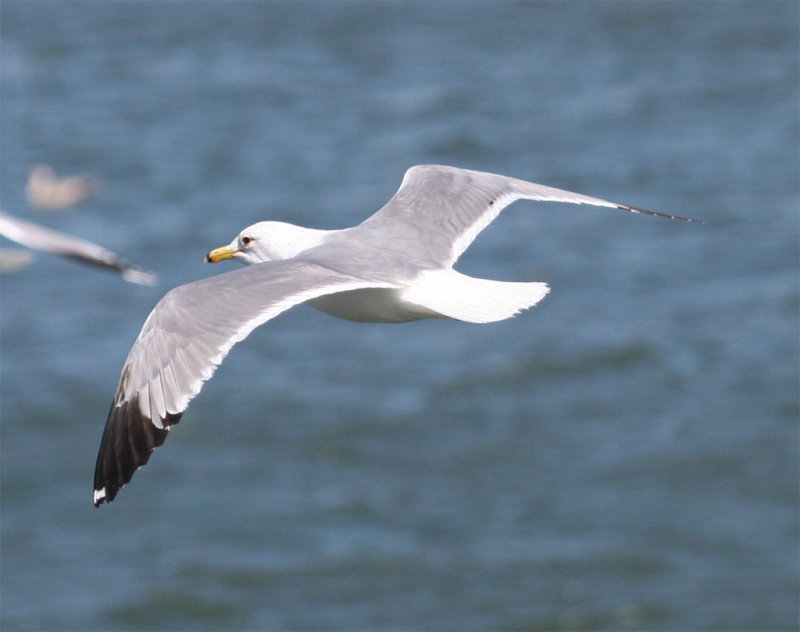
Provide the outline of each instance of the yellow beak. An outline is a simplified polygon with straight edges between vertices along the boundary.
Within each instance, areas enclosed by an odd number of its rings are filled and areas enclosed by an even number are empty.
[[[211,251],[206,255],[205,260],[206,262],[215,263],[224,260],[233,258],[238,251],[227,246],[222,246],[224,247],[217,248]]]

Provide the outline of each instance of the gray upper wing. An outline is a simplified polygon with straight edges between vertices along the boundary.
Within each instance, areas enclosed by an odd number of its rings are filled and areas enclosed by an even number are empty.
[[[437,165],[418,165],[408,169],[399,189],[386,205],[360,225],[358,229],[392,235],[394,240],[414,245],[414,254],[419,256],[424,264],[452,265],[475,238],[506,206],[519,199],[584,204],[607,207],[677,219],[689,219],[616,203],[568,191],[495,174]]]
[[[162,298],[148,317],[124,364],[115,398],[108,416],[97,459],[94,484],[94,504],[113,500],[117,492],[148,459],[153,449],[162,444],[171,425],[177,423],[190,401],[212,375],[232,346],[246,337],[253,329],[295,305],[325,294],[368,287],[387,287],[383,283],[366,281],[307,261],[293,259],[253,265],[175,288]]]

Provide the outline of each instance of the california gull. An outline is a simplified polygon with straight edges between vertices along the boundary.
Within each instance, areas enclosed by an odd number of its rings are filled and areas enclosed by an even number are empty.
[[[397,323],[426,318],[451,318],[473,323],[485,323],[508,318],[540,301],[550,290],[545,282],[503,282],[473,278],[452,270],[453,264],[476,237],[506,206],[519,199],[595,205],[671,218],[684,219],[507,177],[445,166],[425,165],[409,168],[398,191],[382,209],[357,226],[340,230],[315,230],[278,222],[261,222],[244,229],[229,245],[211,251],[205,260],[212,262],[230,259],[253,265],[180,286],[167,293],[150,313],[125,362],[103,434],[96,465],[93,498],[95,506],[112,501],[138,468],[145,464],[154,448],[162,444],[168,433],[235,343],[247,337],[252,330],[293,306],[303,302],[337,317],[356,321]]]

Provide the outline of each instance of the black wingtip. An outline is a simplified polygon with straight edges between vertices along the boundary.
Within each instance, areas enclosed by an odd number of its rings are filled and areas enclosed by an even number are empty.
[[[659,212],[632,206],[618,204],[617,207],[622,210],[626,210],[631,212],[645,214],[670,219],[685,221],[694,223],[705,224],[703,220],[682,216]]]
[[[137,397],[118,405],[112,405],[105,426],[95,467],[93,502],[95,507],[99,507],[102,503],[113,501],[120,489],[129,482],[136,470],[147,462],[153,450],[164,442],[171,426],[180,420],[181,414],[168,414],[162,421],[163,428],[159,428],[146,416],[142,414]]]

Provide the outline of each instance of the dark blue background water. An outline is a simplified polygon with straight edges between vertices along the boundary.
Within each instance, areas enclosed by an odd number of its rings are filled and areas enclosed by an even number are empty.
[[[798,4],[794,2],[401,3],[23,2],[0,2],[0,179],[3,209],[100,243],[161,274],[158,288],[131,286],[108,274],[40,254],[35,265],[2,279],[2,629],[659,629],[797,629],[798,588]],[[516,203],[465,254],[460,270],[491,279],[548,281],[553,291],[540,306],[509,321],[483,326],[436,320],[397,326],[344,323],[302,306],[283,315],[237,346],[164,445],[111,506],[91,507],[91,478],[100,435],[124,358],[151,306],[171,287],[229,268],[205,266],[202,257],[255,221],[272,218],[323,228],[352,226],[390,198],[408,165],[435,162],[494,171],[627,203],[704,219],[700,226],[586,207]],[[45,161],[62,173],[92,172],[103,186],[96,200],[67,214],[35,216],[23,199],[27,170]]]

